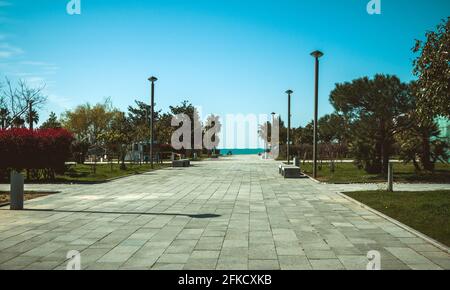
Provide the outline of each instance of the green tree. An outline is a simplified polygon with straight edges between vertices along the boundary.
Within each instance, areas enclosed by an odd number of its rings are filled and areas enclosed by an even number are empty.
[[[121,162],[120,170],[125,170],[126,168],[125,160],[128,150],[134,139],[133,125],[129,118],[126,117],[125,113],[118,110],[114,110],[111,114],[111,118],[107,129],[100,134],[99,139],[101,140],[102,144],[108,151],[110,155],[116,154]],[[110,157],[110,162],[112,159]],[[111,164],[112,167],[112,161]]]
[[[114,110],[109,99],[107,99],[104,103],[100,103],[93,106],[88,103],[80,106],[71,111],[66,111],[63,115],[61,120],[63,127],[67,129],[73,133],[75,137],[75,142],[76,146],[73,146],[73,154],[76,160],[83,162],[89,147],[95,154],[103,150],[101,147],[104,140],[102,135],[108,130],[113,114]],[[93,170],[94,174],[96,171],[96,166],[97,156],[95,156]]]
[[[85,141],[92,145],[97,145],[99,137],[107,129],[113,113],[112,105],[108,99],[105,103],[100,103],[93,106],[88,103],[80,106],[71,111],[67,111],[63,114],[62,119],[63,127],[75,134],[77,140],[81,141]]]
[[[59,122],[57,117],[55,113],[53,112],[51,112],[48,119],[39,127],[42,129],[58,129],[62,127],[62,124]]]
[[[33,124],[36,124],[36,126],[39,122],[39,113],[35,110],[33,109],[31,112],[31,116]],[[25,117],[25,123],[29,125],[27,126],[30,126],[30,120],[29,113],[28,111]]]
[[[313,122],[309,122],[305,127],[299,127],[293,130],[293,140],[294,144],[301,144],[301,145],[305,144],[312,145],[313,143],[314,130],[314,126]]]
[[[151,137],[151,106],[143,102],[139,101],[135,101],[135,106],[128,106],[128,116],[129,120],[132,125],[134,134],[134,142],[139,143],[143,142],[149,145]],[[154,121],[155,119],[154,128],[154,139],[157,144],[171,144],[172,129],[171,125],[172,115],[169,113],[162,113],[160,109],[160,111],[154,111]],[[149,146],[145,146],[148,150]]]
[[[342,116],[338,114],[334,113],[329,115],[326,115],[319,119],[318,124],[318,133],[320,142],[325,143],[336,143],[341,144],[345,142],[346,138],[348,125],[346,119]]]
[[[397,119],[397,126],[396,139],[399,146],[400,159],[407,163],[412,161],[417,171],[423,170],[430,171],[434,171],[434,165],[437,160],[449,160],[445,150],[446,146],[446,142],[439,139],[440,132],[434,119],[424,118],[421,114],[417,113],[416,107],[416,103],[419,89],[417,83],[413,82],[409,86],[410,95],[413,100],[409,111]],[[417,158],[420,162],[420,166],[419,164]]]
[[[158,120],[155,124],[155,137],[159,144],[170,144],[171,142],[171,137],[174,130],[171,125],[171,123],[173,115],[169,113],[162,113],[164,114],[159,114]]]
[[[450,16],[436,27],[436,31],[431,31],[426,33],[426,41],[417,40],[412,52],[420,54],[414,62],[414,73],[418,78],[418,85],[420,89],[418,94],[417,105],[418,112],[424,117],[431,119],[437,116],[442,116],[450,118]]]
[[[351,148],[356,159],[357,164],[365,168],[368,173],[382,173],[387,174],[389,159],[392,153],[392,148],[394,141],[395,120],[409,108],[411,99],[408,93],[408,86],[400,81],[396,76],[383,75],[379,74],[372,79],[365,77],[341,84],[337,84],[335,89],[331,92],[330,101],[338,113],[344,115],[346,119],[350,121]]]

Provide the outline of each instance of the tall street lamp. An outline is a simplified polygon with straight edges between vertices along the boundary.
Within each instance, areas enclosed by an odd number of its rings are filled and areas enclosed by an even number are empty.
[[[273,112],[270,114],[272,115],[272,119],[270,139],[271,149],[270,147],[272,156],[273,154],[273,149],[274,143],[273,141],[274,137],[273,139],[274,134],[273,131],[274,133],[275,119],[276,114],[277,113]]]
[[[271,138],[272,136],[273,128],[275,124],[275,118],[276,114],[277,113],[273,112],[270,114],[272,115],[272,119],[271,132]],[[272,138],[271,139],[272,141]]]
[[[315,58],[315,91],[314,112],[314,124],[313,157],[313,178],[317,178],[317,160],[318,150],[317,146],[318,140],[318,101],[319,79],[319,58],[321,58],[324,54],[320,51],[315,51],[310,54]]]
[[[293,91],[291,90],[287,90],[286,93],[288,96],[288,121],[287,140],[287,156],[288,166],[290,163],[290,146],[291,140],[290,140],[291,122],[291,94],[293,94]]]
[[[154,134],[154,84],[158,79],[155,77],[153,76],[148,79],[151,83],[151,134],[150,153],[150,158],[151,166],[152,170],[154,167],[153,158],[153,154]]]

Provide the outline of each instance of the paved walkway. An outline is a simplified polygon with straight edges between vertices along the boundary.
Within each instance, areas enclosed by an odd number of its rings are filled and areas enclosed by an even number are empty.
[[[14,212],[0,207],[0,269],[66,269],[66,253],[71,250],[81,251],[81,261],[83,269],[350,269],[366,269],[368,251],[377,249],[381,254],[382,269],[450,269],[450,255],[384,219],[335,194],[342,186],[318,184],[308,179],[286,180],[279,178],[275,161],[260,161],[257,157],[243,156],[197,163],[191,168],[167,169],[96,185],[31,185],[27,189],[58,190],[62,193],[26,202],[26,211]]]

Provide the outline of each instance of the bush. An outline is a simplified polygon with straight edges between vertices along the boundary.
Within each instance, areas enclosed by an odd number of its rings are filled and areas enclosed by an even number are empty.
[[[31,131],[27,129],[10,129],[6,130],[0,130],[0,172],[7,172],[11,170],[21,171],[25,169],[33,170],[33,177],[40,175],[36,172],[42,172],[45,177],[53,178],[55,173],[64,173],[65,163],[72,153],[70,149],[73,139],[73,135],[64,129],[44,129]]]

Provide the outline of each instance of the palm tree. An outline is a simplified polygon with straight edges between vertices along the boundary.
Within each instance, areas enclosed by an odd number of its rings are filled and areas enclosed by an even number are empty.
[[[31,112],[31,116],[33,123],[37,125],[39,121],[39,115],[37,111],[36,110],[32,110]],[[27,120],[25,120],[28,125],[30,125],[29,115],[28,114],[26,119]]]

